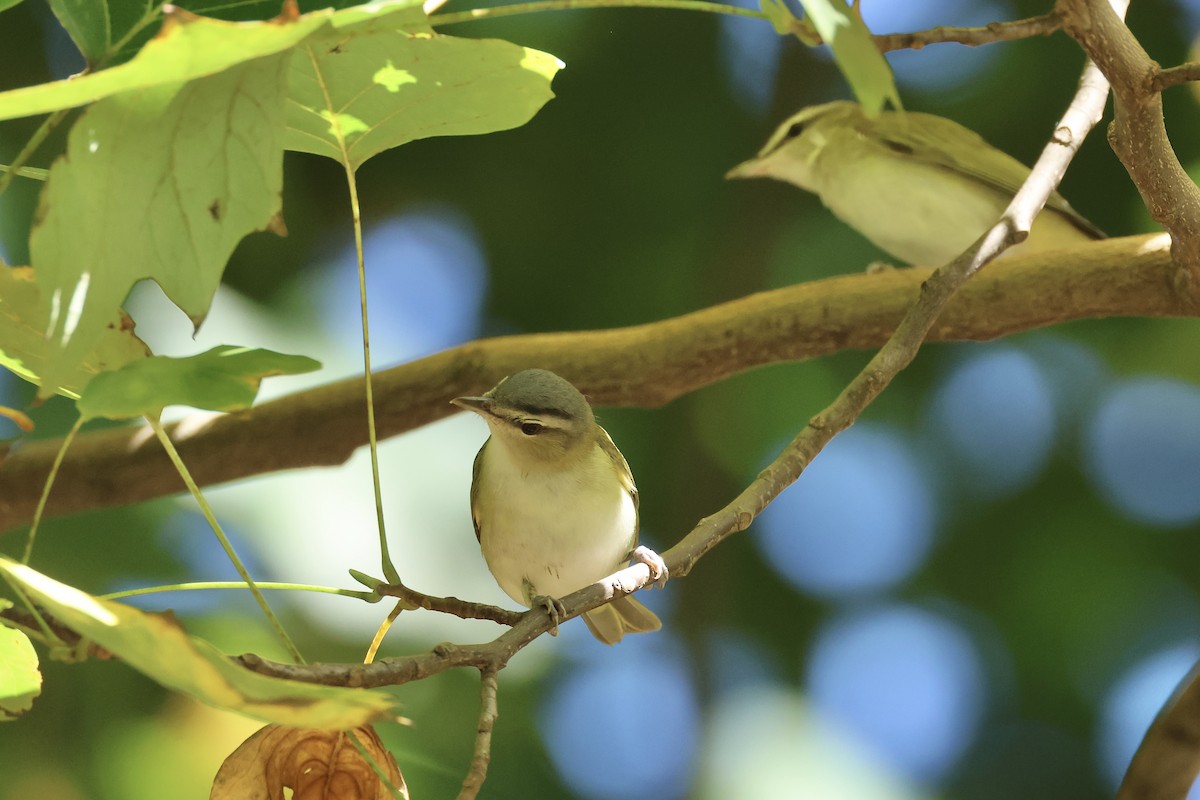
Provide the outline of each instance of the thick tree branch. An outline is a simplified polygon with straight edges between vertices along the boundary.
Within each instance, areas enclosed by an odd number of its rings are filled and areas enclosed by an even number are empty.
[[[1062,17],[1064,30],[1076,40],[1112,84],[1114,97],[1114,118],[1108,133],[1109,142],[1136,185],[1151,216],[1171,234],[1173,255],[1180,268],[1174,280],[1190,286],[1200,281],[1200,191],[1181,165],[1170,143],[1164,122],[1161,97],[1154,85],[1162,69],[1146,52],[1107,0],[1059,0],[1057,8]],[[1127,0],[1113,0],[1123,10]]]
[[[1006,22],[993,22],[981,27],[960,27],[942,26],[918,32],[875,35],[874,40],[880,51],[885,52],[902,49],[918,50],[929,44],[944,43],[955,43],[970,46],[976,46],[1004,41],[1011,41],[1053,34],[1061,29],[1061,21],[1057,12],[1053,11],[1044,15]]]
[[[622,329],[502,337],[478,341],[377,373],[377,419],[381,437],[390,437],[454,413],[449,398],[484,391],[505,375],[533,365],[555,370],[579,386],[596,405],[655,407],[735,373],[766,364],[807,359],[843,350],[877,347],[887,340],[931,271],[917,268],[844,276],[757,294],[675,318]],[[1164,245],[1151,236],[1097,242],[1059,253],[1013,257],[968,286],[944,311],[929,335],[931,341],[985,340],[1072,320],[1114,316],[1193,316],[1200,313],[1200,286],[1180,282]],[[206,486],[285,469],[342,463],[367,440],[361,380],[348,379],[262,404],[244,412],[219,416],[197,415],[170,427],[172,438],[199,485]],[[125,505],[182,491],[185,487],[146,428],[131,427],[81,434],[66,457],[47,508],[52,515]],[[0,532],[28,523],[60,440],[42,440],[0,449],[0,502]]]
[[[1116,796],[1116,800],[1181,800],[1186,797],[1200,769],[1200,671],[1193,669],[1192,673],[1185,679],[1176,695],[1160,713],[1147,732],[1128,769]]]

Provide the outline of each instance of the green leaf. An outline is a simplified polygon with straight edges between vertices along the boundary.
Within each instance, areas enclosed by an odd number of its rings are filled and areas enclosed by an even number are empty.
[[[824,42],[829,44],[839,68],[868,116],[875,117],[883,108],[885,101],[889,101],[897,108],[901,108],[900,100],[889,65],[876,46],[869,31],[858,14],[842,0],[799,0],[806,11],[806,18],[815,28]]]
[[[287,53],[244,63],[207,78],[117,95],[94,104],[70,131],[66,155],[55,162],[41,198],[30,245],[35,277],[53,310],[48,326],[51,346],[39,396],[54,392],[81,360],[135,283],[149,277],[198,325],[206,314],[230,254],[245,234],[269,227],[279,214],[282,183],[282,145]]]
[[[476,40],[391,30],[359,29],[339,40],[311,40],[299,48],[289,76],[288,130],[286,148],[326,156],[356,169],[378,152],[418,139],[434,136],[478,134],[518,127],[528,121],[553,95],[549,83],[563,63],[551,55],[500,40]]]
[[[329,9],[291,20],[232,23],[196,16],[177,8],[170,14],[165,14],[162,29],[131,61],[113,68],[65,80],[0,92],[0,120],[28,116],[91,103],[119,93],[177,84],[215,74],[263,57],[283,53],[329,22],[333,12]]]
[[[0,262],[0,364],[26,380],[38,384],[45,367],[48,346],[46,335],[49,312],[29,267],[9,267]],[[72,370],[64,375],[59,391],[75,398],[96,373],[116,368],[149,355],[148,347],[133,333],[133,322],[120,310],[110,316],[86,357]]]
[[[23,0],[0,0],[0,12],[6,10],[15,6],[19,4]]]
[[[0,722],[14,719],[30,709],[34,699],[41,693],[42,677],[36,652],[28,637],[21,631],[6,627],[0,627]]]
[[[130,363],[118,370],[97,375],[87,386],[78,403],[79,412],[85,420],[100,417],[119,419],[156,414],[167,405],[185,405],[216,411],[230,411],[249,407],[255,399],[262,378],[277,375],[289,375],[313,371],[320,368],[319,362],[304,356],[282,354],[268,350],[220,346],[198,355],[182,358],[158,356]]]
[[[58,582],[10,559],[0,557],[0,571],[19,585],[64,625],[113,653],[130,666],[168,688],[187,694],[211,705],[269,722],[298,727],[329,729],[348,729],[392,716],[395,710],[395,698],[381,691],[321,686],[263,676],[238,666],[209,642],[188,635],[172,616],[147,613],[116,602],[100,599]]]

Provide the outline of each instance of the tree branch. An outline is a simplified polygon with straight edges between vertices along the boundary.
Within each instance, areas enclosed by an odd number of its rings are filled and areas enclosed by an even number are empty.
[[[749,486],[717,513],[701,520],[681,541],[661,555],[675,580],[685,576],[704,555],[735,533],[746,529],[760,512],[804,471],[810,462],[836,434],[847,427],[913,358],[951,297],[986,263],[1026,236],[1035,214],[1045,203],[1086,134],[1102,112],[1106,95],[1102,78],[1089,63],[1074,100],[1028,178],[1001,219],[959,258],[932,273],[920,286],[919,295],[887,342],[828,408],[819,413]],[[374,664],[297,665],[268,662],[254,655],[241,656],[243,666],[277,677],[347,686],[381,686],[405,682],[456,666],[498,670],[519,650],[551,626],[548,614],[541,608],[526,612],[519,623],[486,645],[441,645],[428,654],[382,660]],[[637,563],[560,599],[568,619],[615,597],[644,587],[652,580],[647,564]],[[1007,273],[1017,263],[1015,259],[998,272]],[[1053,261],[1064,263],[1060,253]]]
[[[918,50],[929,44],[944,43],[956,43],[968,46],[976,46],[1004,41],[1011,41],[1050,35],[1061,29],[1061,20],[1056,10],[1044,15],[1006,22],[993,22],[981,27],[960,27],[942,26],[919,32],[874,35],[874,40],[880,51],[885,52],[902,49]]]
[[[450,398],[484,391],[506,375],[532,365],[548,368],[573,381],[596,405],[655,407],[731,375],[764,364],[804,360],[843,350],[876,347],[885,342],[932,271],[913,268],[838,277],[756,294],[678,317],[633,327],[600,331],[510,336],[478,341],[377,373],[376,406],[380,437],[394,436],[454,413]],[[1200,285],[1175,280],[1178,273],[1166,250],[1153,236],[1093,242],[1061,253],[1012,256],[1001,270],[983,274],[950,304],[930,332],[931,341],[985,340],[1072,320],[1116,316],[1194,316],[1200,313]],[[205,486],[291,468],[342,464],[367,439],[361,379],[347,379],[268,402],[243,412],[224,415],[198,414],[169,427],[171,437],[199,485]],[[48,503],[47,514],[63,514],[130,504],[179,492],[185,488],[147,428],[124,427],[79,435],[66,457]],[[0,532],[29,522],[60,440],[38,440],[0,448]]]
[[[1180,268],[1173,280],[1189,287],[1200,281],[1200,191],[1181,165],[1171,145],[1164,123],[1161,97],[1153,83],[1162,70],[1149,56],[1107,0],[1059,0],[1057,8],[1062,17],[1064,30],[1075,39],[1112,84],[1114,96],[1114,118],[1108,133],[1108,141],[1137,187],[1150,214],[1172,235],[1172,254]],[[1128,0],[1112,0],[1123,12]]]
[[[498,714],[498,678],[496,670],[486,669],[481,672],[481,707],[472,759],[457,800],[475,800],[485,780],[490,760],[491,736]]]
[[[1200,80],[1200,62],[1190,62],[1163,69],[1155,75],[1152,84],[1153,90],[1160,92],[1168,88],[1190,82]]]

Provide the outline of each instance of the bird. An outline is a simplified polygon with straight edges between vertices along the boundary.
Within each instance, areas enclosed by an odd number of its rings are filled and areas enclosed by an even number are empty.
[[[483,418],[491,433],[474,460],[470,499],[474,527],[486,564],[502,590],[515,601],[529,608],[543,606],[551,616],[555,634],[564,610],[558,598],[612,574],[633,559],[649,564],[652,578],[660,585],[669,577],[665,562],[650,549],[638,546],[639,496],[629,465],[604,428],[599,425],[586,398],[569,381],[546,369],[525,369],[506,378],[481,396],[457,397],[450,402]],[[581,615],[593,635],[606,645],[620,642],[625,634],[660,630],[661,620],[633,596],[623,595]]]
[[[1031,171],[1021,162],[990,145],[975,132],[945,117],[910,111],[882,111],[872,119],[857,102],[837,101],[805,108],[781,124],[757,155],[728,171],[727,178],[770,177],[815,193],[834,214],[893,257],[908,263],[935,266],[949,262],[968,247],[998,219]],[[1104,233],[1073,209],[1060,194],[1053,192],[1025,242],[1009,249],[1008,253],[1037,251],[1069,246],[1104,237]]]

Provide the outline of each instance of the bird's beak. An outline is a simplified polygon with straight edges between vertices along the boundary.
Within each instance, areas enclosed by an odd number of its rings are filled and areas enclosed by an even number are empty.
[[[731,179],[761,177],[762,164],[762,160],[756,157],[743,162],[737,165],[725,173],[725,179]]]
[[[493,401],[490,397],[481,396],[479,397],[461,397],[450,400],[451,404],[455,405],[465,410],[469,410],[484,416],[490,416],[493,408]]]

